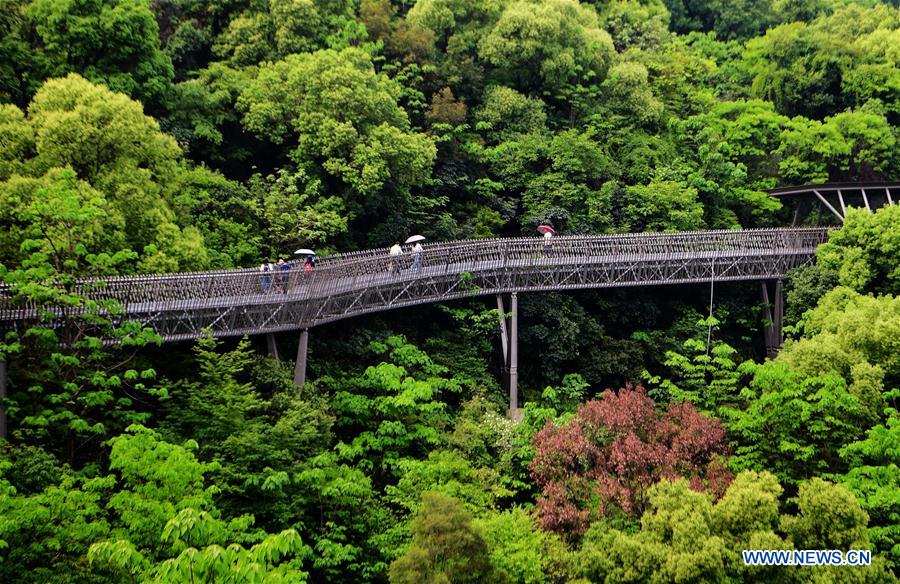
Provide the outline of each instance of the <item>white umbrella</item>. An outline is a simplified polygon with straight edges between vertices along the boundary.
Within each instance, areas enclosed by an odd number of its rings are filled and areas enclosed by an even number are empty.
[[[299,255],[317,255],[316,252],[310,249],[307,249],[303,248],[305,249],[300,249],[294,252],[294,254]]]
[[[404,243],[409,244],[426,240],[426,237],[425,237],[421,235],[413,235],[406,239]]]

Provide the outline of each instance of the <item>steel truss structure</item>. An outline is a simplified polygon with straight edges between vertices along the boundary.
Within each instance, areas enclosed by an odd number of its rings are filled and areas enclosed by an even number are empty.
[[[190,340],[206,334],[221,337],[299,330],[364,314],[462,298],[516,292],[587,289],[733,281],[779,280],[791,269],[813,263],[815,247],[827,240],[828,228],[776,228],[772,229],[555,237],[548,243],[541,238],[514,238],[460,241],[426,245],[416,268],[408,254],[390,266],[387,248],[326,257],[310,275],[296,268],[277,272],[264,272],[254,269],[81,280],[74,291],[99,301],[116,300],[122,311],[116,320],[138,322],[154,328],[166,341]],[[46,322],[47,307],[18,303],[11,289],[0,289],[0,329],[22,329],[37,321],[40,309]]]
[[[884,206],[893,206],[896,201],[900,201],[900,183],[860,183],[833,183],[780,188],[769,191],[770,196],[784,200],[790,198],[798,198],[811,202],[818,202],[842,224],[849,208],[854,207],[869,211]]]

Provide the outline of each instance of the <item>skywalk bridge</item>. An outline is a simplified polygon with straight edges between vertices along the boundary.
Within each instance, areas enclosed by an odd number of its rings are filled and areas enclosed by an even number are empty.
[[[137,322],[153,327],[165,341],[191,340],[207,334],[218,337],[269,334],[270,352],[274,352],[274,332],[302,330],[294,378],[300,386],[304,383],[308,328],[364,314],[476,296],[495,295],[501,314],[507,314],[502,294],[510,294],[509,319],[500,319],[505,364],[509,372],[511,406],[516,407],[517,341],[517,293],[525,292],[739,281],[761,281],[765,308],[770,310],[767,281],[775,281],[774,312],[767,312],[766,344],[770,349],[780,344],[783,307],[780,282],[789,270],[814,263],[816,247],[828,239],[828,227],[793,227],[789,228],[553,237],[549,244],[541,238],[511,238],[446,242],[424,245],[419,269],[413,268],[408,254],[399,260],[400,269],[392,272],[387,248],[324,257],[310,275],[297,266],[290,270],[271,272],[249,269],[81,280],[73,291],[97,300],[116,300],[122,310],[119,320]],[[61,307],[48,310],[16,299],[9,288],[0,288],[0,332],[23,329],[38,321],[41,309],[46,326],[61,325],[68,316]],[[846,186],[818,185],[810,188],[820,200],[837,191],[842,211],[846,209],[842,191],[852,190]],[[898,185],[880,186],[887,204],[893,204],[891,192]],[[776,197],[802,193],[801,187],[785,192],[772,192]],[[862,193],[867,208],[874,185]],[[839,220],[844,217],[829,203]]]
[[[192,340],[206,334],[223,337],[269,333],[270,352],[274,352],[274,332],[302,330],[294,380],[304,384],[308,328],[364,314],[476,296],[496,295],[501,313],[506,314],[501,295],[510,293],[510,322],[500,321],[505,362],[509,371],[511,393],[515,393],[517,369],[517,293],[657,285],[738,281],[780,281],[790,269],[812,264],[816,247],[828,238],[828,228],[783,228],[774,229],[557,237],[548,244],[541,237],[460,241],[425,245],[418,270],[412,267],[409,254],[400,258],[392,272],[387,248],[322,258],[310,275],[298,268],[272,272],[251,269],[145,276],[132,276],[80,281],[72,291],[100,301],[113,299],[121,308],[120,320],[135,321],[151,327],[166,341]],[[38,320],[38,305],[18,304],[7,296],[0,311],[0,328],[22,330]],[[44,324],[61,326],[68,314],[54,308],[57,320],[44,314]],[[774,327],[780,331],[780,287],[776,285]],[[777,331],[766,342],[776,344]]]
[[[229,270],[148,276],[129,276],[79,281],[73,292],[98,300],[115,299],[123,310],[122,319],[152,326],[165,341],[193,340],[205,334],[221,337],[281,332],[308,328],[359,315],[405,307],[469,297],[533,291],[551,291],[692,283],[780,279],[791,269],[812,263],[816,246],[827,240],[828,228],[779,228],[771,229],[559,237],[546,244],[542,238],[483,239],[425,245],[419,270],[412,267],[409,254],[398,259],[399,269],[391,272],[387,248],[325,257],[309,275],[297,267],[286,271],[262,272],[258,269]],[[27,303],[15,307],[8,299],[0,312],[0,326],[8,330],[36,321],[38,307]]]

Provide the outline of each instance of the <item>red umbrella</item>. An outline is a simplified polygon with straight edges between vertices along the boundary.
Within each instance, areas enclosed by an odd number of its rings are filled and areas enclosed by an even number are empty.
[[[550,233],[551,235],[555,235],[555,231],[552,227],[548,225],[542,224],[537,227],[537,231],[543,234]]]

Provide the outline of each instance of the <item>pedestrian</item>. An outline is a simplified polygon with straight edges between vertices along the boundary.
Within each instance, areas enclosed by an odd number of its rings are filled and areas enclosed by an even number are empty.
[[[282,258],[280,258],[277,263],[277,269],[279,272],[278,278],[279,282],[279,287],[282,293],[286,293],[288,289],[289,278],[288,271],[292,269],[293,266]]]
[[[271,263],[270,258],[266,257],[261,265],[259,269],[263,273],[261,286],[264,293],[269,291],[272,283],[272,277],[271,272],[273,272],[275,268],[273,264]]]
[[[403,253],[402,248],[398,240],[390,249],[389,254],[389,271],[392,273],[399,273],[401,268],[400,264],[400,260]]]
[[[315,267],[315,261],[314,256],[308,255],[304,263],[303,268],[303,272],[305,276],[311,275]]]
[[[412,253],[412,261],[411,270],[418,272],[420,268],[421,262],[421,256],[423,248],[420,242],[416,242],[411,251]]]
[[[551,244],[552,232],[548,230],[544,232],[544,249],[543,247],[544,256],[549,256],[552,248]]]

